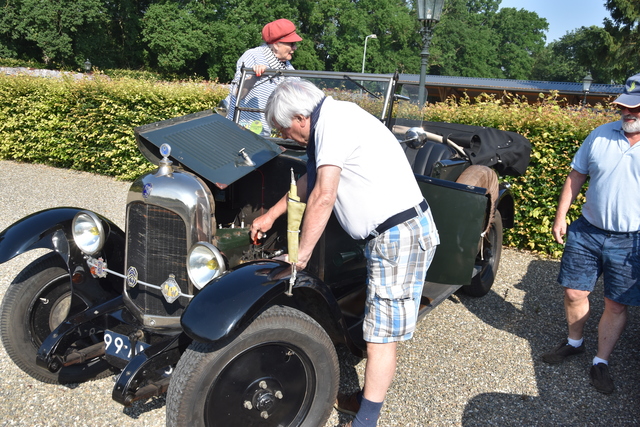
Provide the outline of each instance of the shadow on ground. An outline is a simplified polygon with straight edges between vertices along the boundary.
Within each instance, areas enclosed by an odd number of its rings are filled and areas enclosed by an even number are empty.
[[[510,303],[508,297],[509,288],[500,291],[506,295],[500,295],[493,291],[482,299],[476,299],[460,296],[462,303],[481,320],[493,327],[526,339],[530,346],[538,392],[537,396],[501,393],[496,392],[479,394],[468,401],[462,417],[462,426],[491,425],[636,425],[640,424],[640,347],[639,343],[640,317],[636,308],[630,308],[627,327],[611,357],[610,364],[616,388],[615,392],[608,396],[597,392],[589,383],[588,371],[597,346],[597,325],[603,309],[603,292],[601,281],[590,297],[592,312],[585,331],[586,353],[576,356],[560,365],[548,365],[541,361],[540,356],[566,337],[562,289],[556,282],[559,263],[554,261],[536,260],[530,263],[525,275],[514,287],[524,293],[522,305]],[[490,306],[499,307],[497,311],[484,309],[491,298],[495,302]],[[500,355],[485,355],[485,357],[500,357]]]

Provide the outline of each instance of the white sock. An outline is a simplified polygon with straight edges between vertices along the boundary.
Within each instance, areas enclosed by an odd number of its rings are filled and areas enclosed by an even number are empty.
[[[608,361],[600,358],[596,356],[593,360],[593,365],[596,365],[600,363],[605,363],[603,364],[608,365]]]
[[[568,338],[568,344],[572,346],[577,348],[577,347],[581,346],[584,340],[584,338],[580,338],[579,340]]]

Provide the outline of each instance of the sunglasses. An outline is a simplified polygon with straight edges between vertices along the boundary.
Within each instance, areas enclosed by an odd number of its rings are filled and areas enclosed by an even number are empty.
[[[640,106],[632,108],[627,107],[620,105],[618,105],[618,109],[622,112],[622,111],[627,110],[631,113],[637,114],[635,113],[640,113]]]

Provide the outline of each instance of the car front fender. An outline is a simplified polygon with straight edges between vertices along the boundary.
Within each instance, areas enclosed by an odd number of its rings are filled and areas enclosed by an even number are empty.
[[[45,248],[60,252],[60,248],[55,240],[56,232],[62,231],[68,240],[71,235],[71,223],[76,214],[84,209],[69,207],[60,207],[36,212],[14,223],[0,233],[0,264],[8,261],[19,255],[31,250],[39,248]],[[107,241],[116,236],[124,242],[124,234],[121,229],[108,219],[100,217],[108,226]],[[108,243],[105,247],[112,247]]]
[[[311,311],[317,313],[322,312],[323,316],[311,315],[320,323],[348,341],[348,336],[339,306],[327,287],[318,279],[303,271],[298,273],[292,296],[285,296],[289,286],[289,276],[282,278],[276,278],[279,274],[287,271],[289,264],[270,260],[262,260],[241,265],[204,287],[192,300],[182,315],[181,324],[185,333],[194,340],[204,342],[215,342],[228,337],[234,332],[246,325],[265,307],[276,304],[288,305],[306,312]]]

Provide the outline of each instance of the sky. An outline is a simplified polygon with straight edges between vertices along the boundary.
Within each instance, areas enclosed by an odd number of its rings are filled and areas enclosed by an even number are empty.
[[[549,25],[549,29],[546,35],[546,42],[549,43],[562,37],[568,32],[584,26],[588,26],[595,25],[601,27],[603,26],[603,19],[611,16],[604,6],[605,0],[502,0],[500,7],[510,7],[518,9],[523,9],[537,13],[541,17],[546,19]]]

